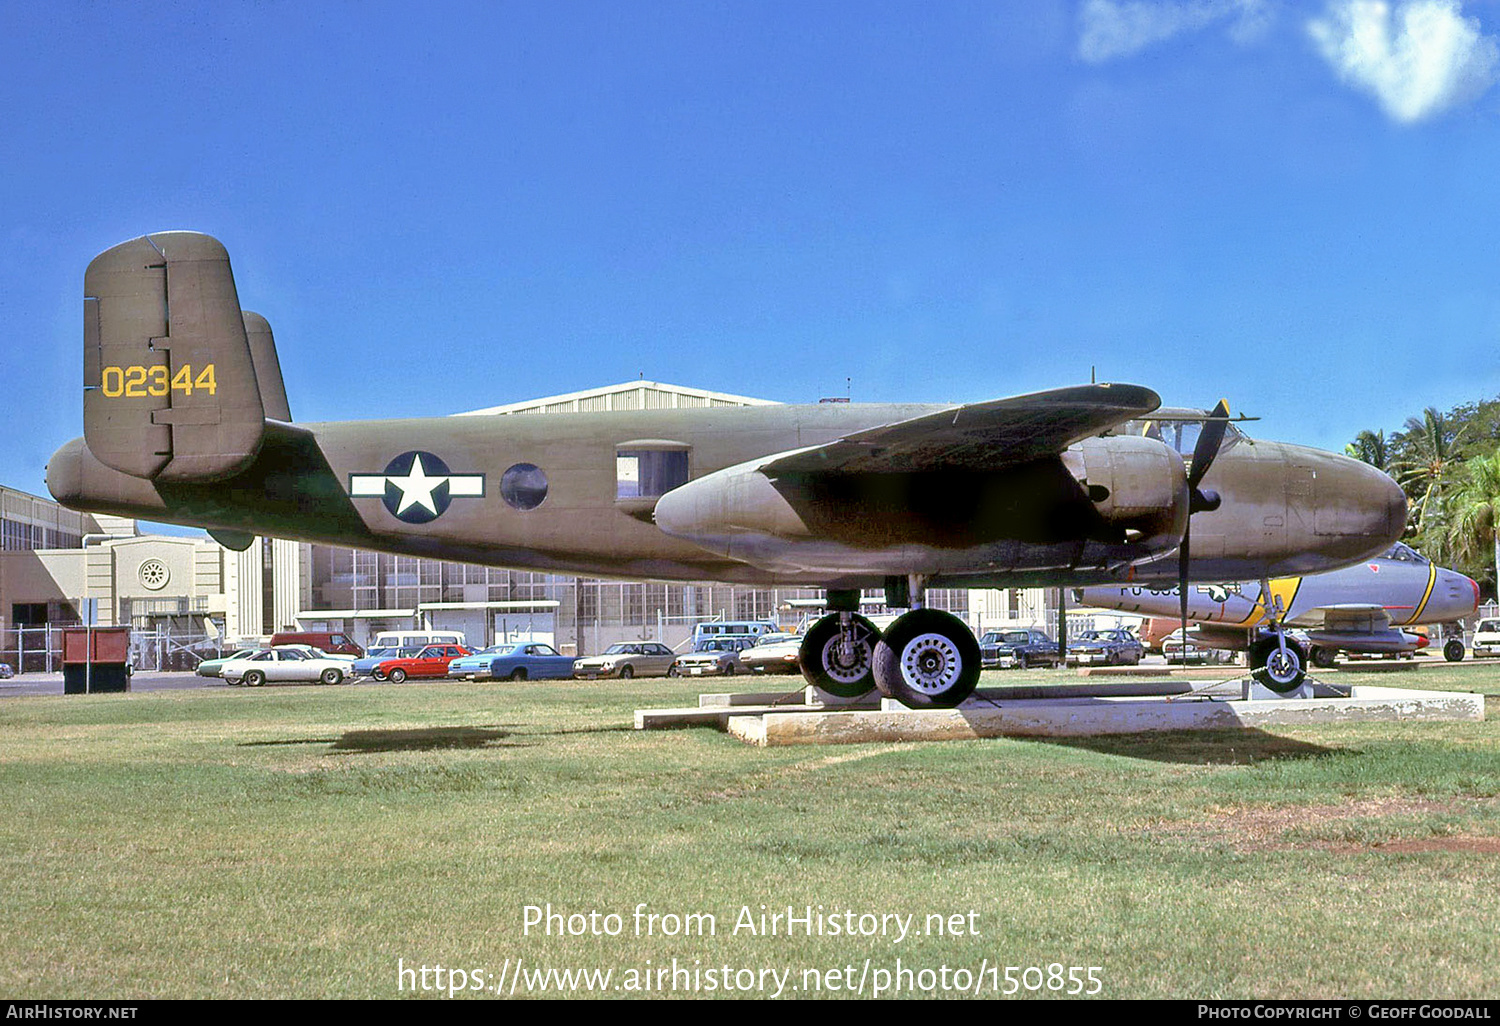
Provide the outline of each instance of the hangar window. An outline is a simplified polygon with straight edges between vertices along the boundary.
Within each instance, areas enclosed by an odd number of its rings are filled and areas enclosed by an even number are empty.
[[[664,442],[624,443],[616,449],[616,499],[657,498],[687,482],[689,475],[689,448],[683,444]]]

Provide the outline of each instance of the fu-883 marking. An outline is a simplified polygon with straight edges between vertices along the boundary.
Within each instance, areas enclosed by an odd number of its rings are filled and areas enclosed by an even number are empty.
[[[1231,594],[1237,595],[1243,593],[1239,584],[1211,584],[1195,586],[1195,592],[1208,596],[1211,601],[1222,603],[1228,600]],[[1129,589],[1131,594],[1138,596],[1143,594],[1162,595],[1175,595],[1179,593],[1176,586],[1159,588],[1153,587],[1134,586]]]
[[[195,389],[203,390],[213,397],[217,391],[215,363],[204,364],[195,376],[192,366],[186,363],[173,376],[167,366],[162,364],[147,366],[135,365],[126,367],[110,366],[103,368],[101,375],[101,392],[107,397],[164,397],[174,390],[191,396]]]

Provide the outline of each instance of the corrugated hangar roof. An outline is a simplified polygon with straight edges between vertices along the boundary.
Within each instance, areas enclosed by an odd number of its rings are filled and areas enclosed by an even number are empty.
[[[652,381],[635,380],[608,386],[458,413],[454,416],[576,412],[598,412],[628,410],[777,405],[774,401]]]

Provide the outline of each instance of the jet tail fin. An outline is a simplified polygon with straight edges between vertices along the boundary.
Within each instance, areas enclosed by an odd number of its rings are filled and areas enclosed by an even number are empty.
[[[92,261],[85,274],[84,426],[88,448],[101,463],[128,475],[164,482],[210,481],[229,477],[248,466],[262,447],[266,415],[255,361],[224,246],[209,236],[191,232],[168,232],[140,237],[107,250]],[[264,338],[275,358],[268,325]],[[278,412],[286,412],[283,388]],[[273,377],[280,384],[279,366]]]

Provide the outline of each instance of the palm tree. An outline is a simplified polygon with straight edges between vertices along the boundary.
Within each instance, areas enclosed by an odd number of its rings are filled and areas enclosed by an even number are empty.
[[[1492,549],[1496,573],[1497,588],[1500,588],[1500,529],[1500,450],[1485,456],[1475,458],[1465,463],[1463,477],[1454,490],[1449,535],[1452,549],[1457,556],[1468,561],[1476,561],[1489,553],[1485,549]]]
[[[1412,417],[1407,420],[1405,430],[1394,438],[1400,458],[1393,461],[1389,468],[1417,504],[1415,530],[1431,535],[1429,526],[1442,529],[1442,505],[1444,492],[1451,486],[1455,470],[1461,464],[1464,427],[1455,427],[1445,416],[1434,408],[1425,409],[1423,419]],[[1429,525],[1429,517],[1435,518],[1438,523]]]
[[[1385,436],[1384,431],[1376,432],[1362,430],[1352,443],[1345,447],[1346,454],[1384,471],[1389,469],[1391,458],[1391,447]]]

